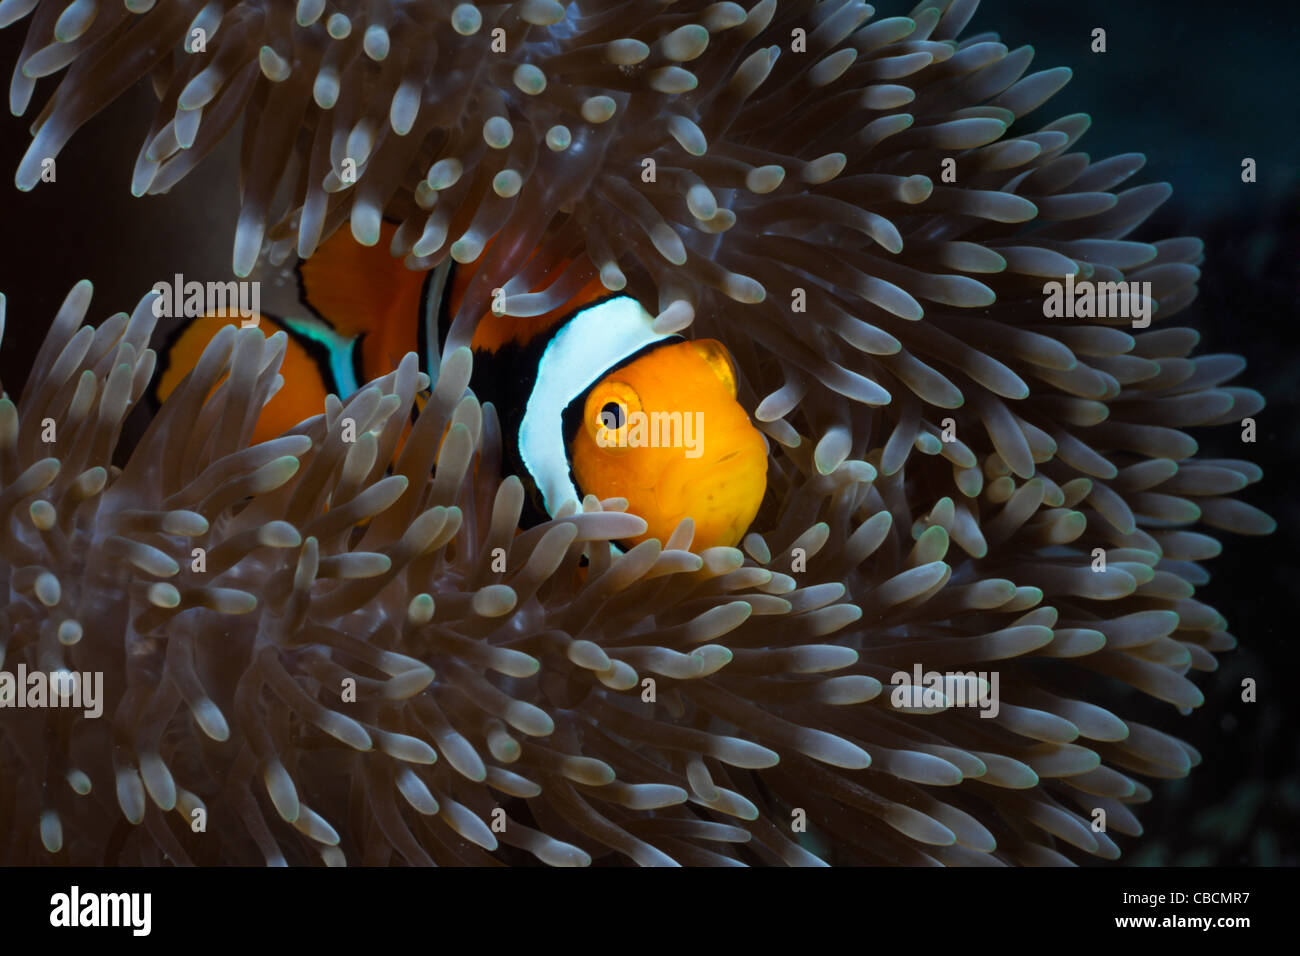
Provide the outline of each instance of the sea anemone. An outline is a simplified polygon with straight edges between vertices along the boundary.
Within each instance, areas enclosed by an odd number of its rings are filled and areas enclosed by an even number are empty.
[[[232,862],[584,863],[617,855],[641,863],[1059,863],[1120,854],[1108,833],[1140,834],[1131,806],[1151,796],[1139,779],[1183,776],[1200,758],[1191,745],[1101,705],[1143,694],[1185,712],[1203,699],[1187,675],[1235,644],[1222,615],[1193,597],[1219,544],[1194,526],[1267,534],[1271,520],[1230,495],[1260,477],[1248,461],[1200,459],[1185,427],[1237,423],[1262,407],[1257,392],[1223,385],[1242,370],[1234,356],[1193,356],[1197,333],[1165,322],[1194,298],[1200,242],[1125,240],[1169,194],[1162,184],[1113,191],[1143,165],[1135,153],[1094,162],[1072,149],[1089,120],[1072,115],[1030,131],[1022,119],[1067,82],[1064,69],[1024,75],[1033,54],[982,34],[957,40],[977,4],[924,2],[907,16],[873,21],[866,3],[568,4],[337,3],[109,4],[4,0],[0,24],[34,12],[10,101],[25,108],[35,77],[70,67],[35,126],[19,187],[110,97],[150,73],[162,105],[136,162],[135,192],[165,192],[246,115],[235,272],[249,274],[269,237],[272,256],[307,255],[340,223],[373,244],[385,215],[400,222],[391,250],[416,268],[485,257],[455,322],[436,383],[425,382],[413,360],[277,440],[247,448],[258,409],[276,386],[283,341],[254,330],[223,333],[114,469],[121,422],[153,373],[148,304],[85,330],[88,285],[73,289],[34,365],[20,404],[0,399],[0,567],[7,666],[104,672],[109,711],[98,722],[61,710],[6,712],[0,722],[0,818],[14,821],[0,861]],[[774,442],[767,502],[742,550],[690,551],[691,527],[612,558],[605,543],[637,534],[639,519],[606,500],[515,535],[523,488],[500,472],[496,413],[469,394],[468,336],[498,287],[511,315],[539,314],[593,275],[659,306],[658,325],[724,340],[742,372],[741,398]],[[1148,283],[1158,328],[1129,334],[1120,319],[1045,319],[1042,283],[1065,279]],[[1001,677],[997,716],[951,705],[900,705],[884,687],[915,666]],[[434,392],[390,469],[417,390]],[[573,260],[547,290],[533,291],[559,257]]]
[[[34,363],[20,404],[0,398],[0,567],[12,596],[3,613],[7,667],[103,674],[109,710],[97,721],[62,708],[9,711],[0,727],[10,833],[5,861],[37,860],[40,847],[75,862],[280,862],[479,863],[513,859],[506,846],[553,864],[584,863],[613,849],[639,863],[816,862],[790,825],[802,813],[830,857],[844,862],[1062,862],[1055,840],[1109,858],[1119,850],[1068,808],[1105,809],[1115,830],[1138,832],[1128,806],[1149,792],[1123,770],[1159,777],[1181,775],[1198,758],[1190,746],[1069,694],[1072,674],[1099,671],[1182,708],[1201,700],[1184,673],[1233,643],[1173,569],[1211,549],[1210,539],[1187,532],[1093,532],[1116,551],[1108,572],[1094,576],[1080,556],[1088,480],[1068,482],[1059,505],[1042,507],[1048,482],[1031,478],[968,534],[1003,546],[1001,559],[948,553],[964,534],[951,498],[919,517],[872,465],[854,460],[823,476],[806,455],[790,455],[774,529],[735,548],[690,552],[690,524],[612,559],[606,543],[640,533],[642,520],[597,501],[516,536],[523,491],[516,478],[499,479],[500,435],[494,411],[467,394],[469,350],[449,353],[433,393],[390,469],[415,393],[428,384],[410,354],[397,370],[280,438],[248,448],[259,409],[276,387],[286,337],[227,327],[160,411],[122,469],[111,464],[122,421],[153,373],[151,298],[93,329],[81,327],[91,290],[86,282],[71,291]],[[946,706],[895,706],[881,685],[919,659],[956,670],[993,666],[1002,672],[1001,713],[991,722]],[[1211,463],[1175,468],[1157,462],[1127,473],[1156,472],[1183,494],[1212,494],[1249,478],[1249,468]],[[808,557],[801,584],[781,570],[797,548]],[[1124,614],[1097,615],[1098,601],[1118,602]]]

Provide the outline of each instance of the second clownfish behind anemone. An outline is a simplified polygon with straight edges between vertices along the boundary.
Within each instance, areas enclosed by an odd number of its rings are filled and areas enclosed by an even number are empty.
[[[724,345],[714,340],[691,340],[653,330],[653,316],[634,297],[609,291],[593,280],[560,307],[537,317],[519,318],[489,312],[480,319],[470,344],[474,359],[471,387],[481,401],[493,403],[501,420],[508,463],[529,489],[523,524],[536,524],[571,500],[623,498],[647,524],[647,531],[624,545],[652,538],[666,541],[683,518],[694,520],[693,549],[737,545],[756,515],[766,489],[767,445],[737,400],[736,368]],[[429,272],[413,272],[385,251],[394,227],[386,223],[378,246],[364,247],[342,228],[298,268],[302,299],[310,317],[261,316],[263,334],[286,330],[290,339],[281,372],[286,384],[263,408],[252,441],[264,441],[323,411],[327,393],[346,398],[363,383],[392,371],[407,352],[417,352],[426,371],[432,371],[449,325],[474,274],[475,265],[449,264]],[[239,319],[205,315],[186,324],[168,345],[154,394],[159,402],[174,390],[221,327]]]

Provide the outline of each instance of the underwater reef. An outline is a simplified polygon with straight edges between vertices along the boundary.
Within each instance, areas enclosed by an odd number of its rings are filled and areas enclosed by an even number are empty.
[[[1196,598],[1221,533],[1269,534],[1274,522],[1235,495],[1262,476],[1249,460],[1200,457],[1193,428],[1237,429],[1263,406],[1234,355],[1197,354],[1198,332],[1169,321],[1195,299],[1202,245],[1196,238],[1129,239],[1170,193],[1164,184],[1126,185],[1145,163],[1136,152],[1097,160],[1076,149],[1089,118],[1036,119],[1069,71],[1030,72],[1032,50],[966,31],[976,2],[930,2],[888,18],[857,2],[625,3],[139,2],[3,0],[0,25],[26,24],[10,105],[26,110],[38,78],[67,69],[37,117],[16,185],[32,189],[45,161],[112,98],[147,76],[161,104],[141,143],[132,189],[165,193],[243,121],[235,274],[312,253],[337,228],[373,245],[386,218],[398,224],[389,250],[413,269],[480,261],[433,376],[415,356],[272,441],[250,444],[261,408],[282,382],[286,336],[227,326],[132,442],[122,428],[156,373],[152,300],[89,327],[90,283],[69,292],[18,396],[0,397],[0,658],[6,671],[103,673],[105,712],[6,707],[0,717],[0,863],[251,864],[1061,864],[1118,859],[1154,780],[1184,777],[1201,756],[1177,735],[1179,718],[1204,702],[1195,680],[1236,644],[1221,613]],[[735,359],[741,402],[770,441],[766,499],[742,545],[692,550],[692,522],[620,553],[609,548],[646,530],[620,499],[588,500],[521,532],[525,485],[503,471],[501,417],[469,391],[473,328],[502,288],[506,314],[524,319],[557,306],[593,277],[648,304],[659,330],[721,340]],[[1043,283],[1149,282],[1150,328],[1116,317],[1047,317]],[[971,693],[998,675],[996,714],[939,700],[899,702],[890,684],[915,668],[965,674]],[[1159,727],[1138,721],[1121,706],[1131,692],[1165,705]]]

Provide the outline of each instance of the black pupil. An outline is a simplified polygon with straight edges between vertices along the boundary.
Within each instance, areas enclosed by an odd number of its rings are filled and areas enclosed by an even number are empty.
[[[617,429],[623,426],[623,413],[620,405],[614,402],[609,402],[604,405],[600,414],[600,419],[606,428],[611,429]]]

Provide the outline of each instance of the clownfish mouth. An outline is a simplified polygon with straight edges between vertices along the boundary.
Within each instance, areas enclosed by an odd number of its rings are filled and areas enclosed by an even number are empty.
[[[757,441],[743,440],[744,447],[736,448],[716,459],[699,461],[684,459],[666,469],[655,491],[655,506],[646,535],[665,540],[682,518],[691,517],[695,527],[694,548],[698,550],[721,545],[734,546],[741,540],[756,515],[766,488],[767,451],[765,443],[756,431]]]

